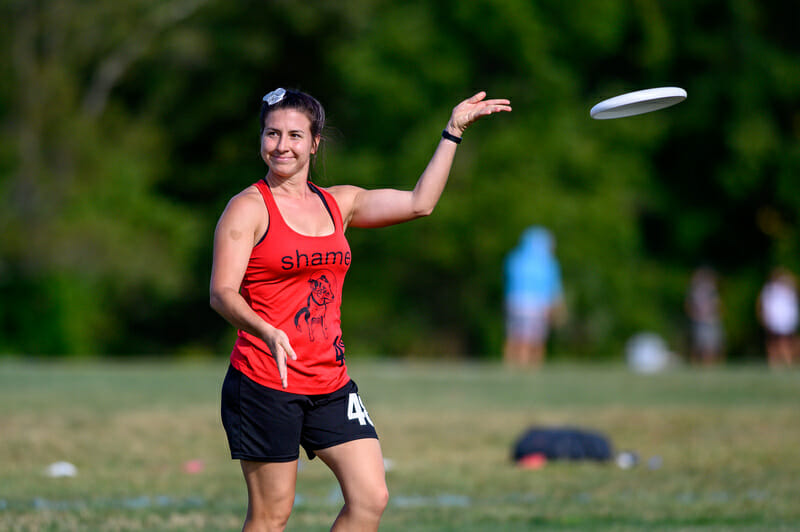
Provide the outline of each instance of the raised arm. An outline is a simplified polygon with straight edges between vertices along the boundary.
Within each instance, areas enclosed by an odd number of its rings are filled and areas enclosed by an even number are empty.
[[[253,247],[266,229],[268,220],[260,197],[248,189],[231,200],[220,218],[215,232],[212,270],[210,285],[210,306],[235,327],[262,339],[268,347],[275,358],[284,389],[287,385],[286,358],[297,359],[285,333],[266,322],[252,310],[239,291]]]
[[[389,189],[368,190],[352,186],[339,186],[331,187],[330,191],[336,198],[345,220],[345,224],[357,227],[377,227],[395,224],[431,214],[445,187],[452,166],[458,143],[443,137],[440,141],[436,150],[412,191]],[[509,99],[485,99],[486,93],[482,91],[463,101],[454,108],[445,130],[447,134],[460,139],[467,127],[480,118],[498,112],[511,111]]]

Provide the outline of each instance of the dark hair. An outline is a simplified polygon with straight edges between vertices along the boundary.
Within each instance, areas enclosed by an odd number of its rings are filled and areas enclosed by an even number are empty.
[[[310,130],[313,139],[315,139],[322,134],[325,124],[325,111],[321,104],[313,97],[303,92],[287,88],[285,94],[281,100],[273,105],[269,105],[265,100],[262,104],[260,114],[260,134],[263,136],[266,120],[270,112],[280,109],[293,109],[304,113],[309,119],[311,123]]]

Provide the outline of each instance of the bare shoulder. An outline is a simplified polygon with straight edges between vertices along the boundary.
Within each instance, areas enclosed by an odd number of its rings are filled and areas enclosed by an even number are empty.
[[[256,213],[260,211],[265,211],[263,199],[260,192],[256,186],[251,185],[231,198],[226,207],[225,214],[242,214],[244,215]]]
[[[347,201],[348,200],[352,201],[353,198],[362,191],[365,189],[352,185],[336,185],[329,187],[325,188],[325,190],[335,197],[338,201],[343,200]]]
[[[260,192],[257,187],[251,186],[232,197],[228,203],[220,219],[220,224],[228,225],[244,231],[257,233],[265,231],[268,220],[268,213]]]
[[[351,213],[357,197],[357,196],[366,189],[352,185],[337,185],[324,189],[328,192],[335,198],[345,219],[349,218],[349,214]]]

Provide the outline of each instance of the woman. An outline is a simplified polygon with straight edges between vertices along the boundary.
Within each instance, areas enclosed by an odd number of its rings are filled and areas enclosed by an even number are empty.
[[[324,189],[309,182],[310,165],[321,144],[325,115],[321,104],[305,93],[280,88],[265,95],[261,113],[261,155],[268,167],[267,176],[231,199],[216,227],[210,290],[210,305],[239,331],[222,391],[222,416],[233,459],[240,460],[248,491],[248,510],[243,530],[282,530],[288,521],[295,495],[298,449],[302,445],[310,458],[317,456],[336,474],[345,502],[332,530],[376,530],[388,499],[382,455],[377,435],[354,382],[347,376],[340,325],[340,304],[343,279],[352,258],[343,232],[349,227],[381,227],[430,215],[443,192],[461,135],[469,125],[482,116],[511,109],[507,99],[486,100],[483,91],[455,106],[435,153],[412,191],[387,189],[369,190],[347,184]]]

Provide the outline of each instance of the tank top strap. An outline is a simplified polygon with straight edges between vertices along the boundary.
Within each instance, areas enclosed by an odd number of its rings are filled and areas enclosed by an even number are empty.
[[[315,185],[309,181],[308,183],[311,190],[319,196],[330,215],[335,225],[335,231],[343,231],[343,218],[337,204],[336,200],[331,194]]]
[[[269,224],[271,225],[274,220],[282,220],[280,213],[269,186],[264,179],[259,179],[255,184],[261,194],[268,212],[269,218]]]

